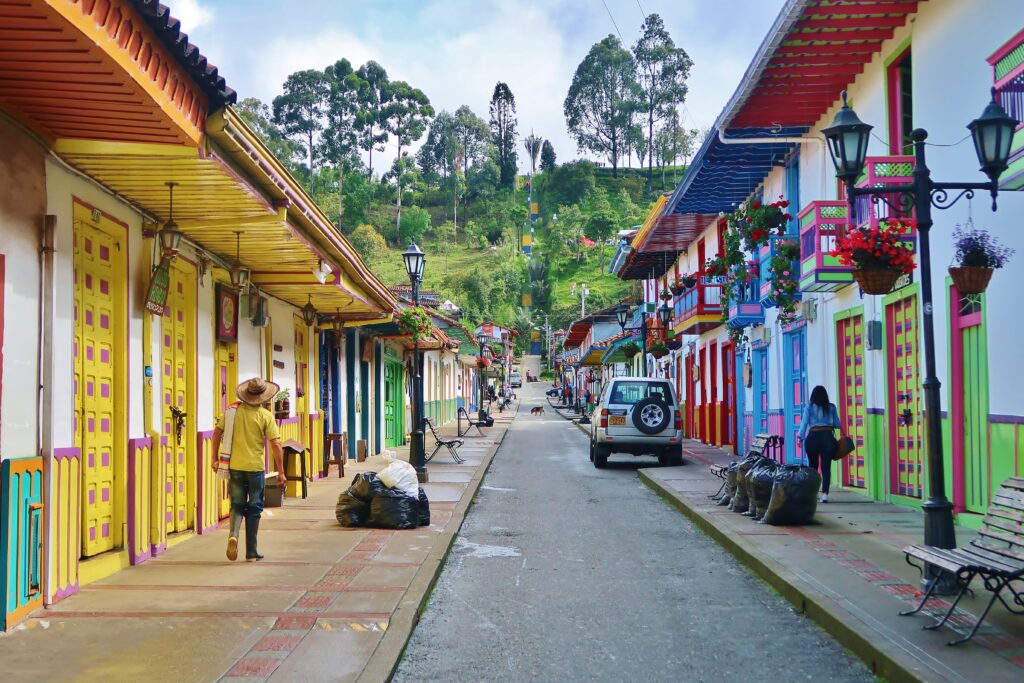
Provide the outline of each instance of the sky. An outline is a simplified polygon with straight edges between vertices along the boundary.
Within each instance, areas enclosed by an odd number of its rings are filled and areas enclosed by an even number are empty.
[[[685,127],[710,127],[733,92],[785,0],[291,0],[164,0],[189,36],[242,99],[254,96],[270,104],[289,73],[310,68],[321,69],[343,57],[357,66],[372,58],[384,67],[392,80],[404,80],[426,92],[435,109],[453,111],[465,103],[485,120],[496,81],[506,81],[516,98],[520,137],[533,132],[552,141],[560,162],[582,157],[566,128],[562,105],[575,69],[593,44],[610,34],[619,35],[626,46],[635,44],[645,13],[659,13],[677,45],[684,48],[694,62],[689,81],[689,94],[681,113]],[[393,144],[383,157],[394,157]]]

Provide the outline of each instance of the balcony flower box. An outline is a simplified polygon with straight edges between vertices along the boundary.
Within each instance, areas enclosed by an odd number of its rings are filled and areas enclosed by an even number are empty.
[[[695,287],[687,291],[676,300],[674,310],[674,334],[700,334],[720,326],[725,287],[727,280],[727,276],[716,276],[700,275]]]
[[[870,187],[875,188],[904,185],[913,181],[912,174],[914,160],[912,156],[892,155],[888,156],[867,157],[863,174],[856,184],[858,188]],[[855,219],[859,227],[870,223],[870,227],[878,227],[878,222],[893,217],[912,217],[911,207],[902,207],[900,194],[894,193],[885,196],[886,201],[876,197],[858,197],[855,201]],[[903,208],[900,212],[894,211],[893,206]]]
[[[765,309],[776,307],[779,303],[773,293],[776,288],[774,283],[775,275],[772,270],[772,263],[775,258],[783,255],[784,250],[799,250],[799,243],[797,235],[782,235],[780,236],[772,236],[767,244],[761,246],[759,258],[760,284],[760,302]],[[797,255],[792,261],[788,270],[789,276],[795,280],[798,278],[800,263],[800,259]],[[801,296],[798,290],[793,297],[793,301],[799,301]]]
[[[760,302],[760,282],[757,276],[759,272],[759,262],[752,261],[748,264],[752,272],[748,277],[745,283],[735,283],[728,294],[728,311],[727,326],[733,329],[741,329],[749,326],[760,325],[764,323],[765,317],[764,309]]]
[[[836,247],[836,241],[847,220],[848,207],[846,201],[829,201],[820,200],[809,203],[798,215],[801,228],[800,237],[800,278],[799,289],[803,292],[835,292],[853,283],[852,269],[843,265],[831,253]]]

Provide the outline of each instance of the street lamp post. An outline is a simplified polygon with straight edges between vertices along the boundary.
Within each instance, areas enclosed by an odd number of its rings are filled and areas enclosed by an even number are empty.
[[[478,397],[478,421],[485,421],[485,412],[483,407],[484,387],[484,368],[478,362],[478,379],[477,383]],[[477,335],[477,339],[479,346],[480,360],[484,359],[484,344],[488,336],[482,332]]]
[[[428,477],[426,467],[424,441],[423,404],[422,366],[419,349],[418,336],[414,335],[412,423],[413,428],[410,445],[410,460],[416,470],[419,482],[428,482]],[[403,258],[412,289],[412,302],[414,307],[419,307],[419,286],[422,281],[425,262],[425,254],[413,241],[403,254]]]
[[[988,182],[937,182],[932,179],[925,158],[925,141],[928,135],[924,129],[912,130],[915,158],[911,183],[896,186],[856,188],[855,184],[863,171],[871,126],[862,122],[848,105],[846,91],[842,93],[843,106],[830,126],[822,131],[826,138],[838,178],[845,184],[851,225],[855,225],[855,201],[857,197],[875,197],[886,203],[897,214],[913,209],[919,233],[925,365],[924,392],[928,448],[929,498],[923,505],[925,521],[924,530],[925,544],[940,548],[954,548],[956,543],[951,503],[946,496],[944,486],[944,464],[940,417],[940,383],[936,375],[932,286],[929,235],[933,222],[931,213],[933,205],[936,209],[948,209],[963,197],[972,198],[976,190],[988,190],[992,198],[992,211],[996,210],[999,177],[1006,168],[1014,129],[1018,122],[1008,115],[998,103],[993,88],[991,101],[980,116],[968,125],[982,170],[988,177]],[[931,567],[929,580],[941,580],[943,591],[952,591],[954,576]],[[950,192],[958,193],[950,200]]]

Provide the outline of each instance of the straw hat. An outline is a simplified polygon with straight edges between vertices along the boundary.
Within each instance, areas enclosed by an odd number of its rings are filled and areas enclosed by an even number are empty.
[[[260,378],[253,378],[239,384],[236,391],[237,396],[241,401],[250,405],[258,406],[271,400],[280,390],[280,386],[275,383],[266,381]]]

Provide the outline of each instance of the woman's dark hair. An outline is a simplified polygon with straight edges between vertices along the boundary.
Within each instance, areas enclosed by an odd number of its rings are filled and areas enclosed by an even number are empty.
[[[830,404],[828,393],[824,386],[819,385],[814,387],[810,395],[810,403],[818,406],[824,411],[828,411]]]

